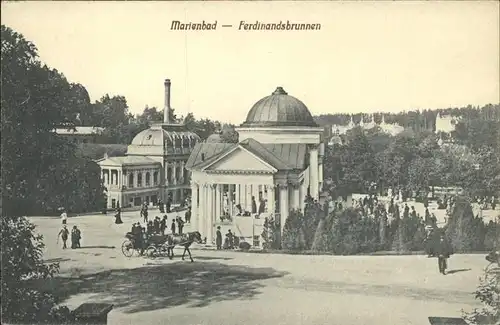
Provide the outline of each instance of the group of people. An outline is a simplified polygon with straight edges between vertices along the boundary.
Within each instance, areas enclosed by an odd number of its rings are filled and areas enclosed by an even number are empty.
[[[217,250],[228,249],[233,249],[239,247],[239,238],[229,229],[225,236],[224,246],[222,240],[222,236],[221,227],[219,226],[217,227],[216,236],[216,248]]]
[[[81,232],[75,224],[71,230],[71,234],[67,227],[67,220],[68,218],[66,210],[63,207],[61,215],[62,227],[62,228],[59,232],[57,238],[57,242],[58,244],[59,240],[60,237],[63,243],[63,249],[67,249],[67,241],[70,236],[71,238],[71,247],[72,249],[81,248]]]

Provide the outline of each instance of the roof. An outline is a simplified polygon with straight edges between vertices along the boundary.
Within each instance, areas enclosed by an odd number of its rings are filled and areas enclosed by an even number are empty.
[[[240,126],[247,127],[294,126],[318,127],[310,112],[304,103],[295,97],[288,95],[282,87],[277,87],[277,89],[269,96],[263,98],[254,104],[247,115],[246,121]]]
[[[235,148],[238,144],[230,143],[197,143],[193,149],[186,163],[186,169],[189,169],[201,164],[202,162],[205,163],[215,161],[217,157],[231,149]]]
[[[206,140],[207,143],[220,143],[224,142],[224,140],[221,135],[220,133],[213,133],[215,134],[211,134]]]
[[[99,166],[100,165],[104,165],[127,166],[132,166],[147,165],[156,164],[161,165],[161,163],[157,161],[147,157],[135,156],[121,156],[119,157],[110,157],[104,158],[98,161]]]
[[[133,145],[156,146],[163,146],[167,143],[167,146],[173,146],[174,139],[190,139],[194,141],[198,141],[200,140],[199,136],[192,132],[185,130],[181,128],[174,128],[168,129],[168,125],[165,125],[166,129],[162,127],[164,125],[153,125],[152,127],[142,131],[137,134],[133,139],[131,143]]]
[[[104,128],[100,127],[82,126],[74,126],[76,127],[58,128],[55,131],[56,133],[62,135],[86,135],[99,134],[103,132]]]
[[[186,168],[200,170],[216,161],[231,150],[241,147],[249,151],[275,168],[279,170],[285,170],[304,169],[306,165],[306,160],[307,148],[306,144],[263,144],[253,139],[246,139],[237,144],[227,143],[198,143],[193,150],[186,164]]]

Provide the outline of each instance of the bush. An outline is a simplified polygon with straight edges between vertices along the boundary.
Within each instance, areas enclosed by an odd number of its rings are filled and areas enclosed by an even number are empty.
[[[2,229],[1,233],[2,253],[2,267],[1,288],[2,292],[1,309],[3,322],[20,323],[41,323],[45,322],[53,323],[57,320],[53,317],[59,318],[63,317],[60,309],[54,309],[56,301],[52,295],[39,291],[34,284],[38,281],[46,279],[58,273],[59,267],[58,263],[45,264],[42,259],[42,251],[44,247],[42,236],[34,234],[35,226],[23,217],[11,217],[3,216],[1,221]]]
[[[479,300],[484,306],[480,309],[475,309],[471,312],[467,313],[465,311],[463,317],[468,324],[475,325],[497,324],[500,320],[500,273],[498,271],[486,271],[484,277],[480,279],[480,283],[475,292],[475,298]]]
[[[482,219],[474,217],[471,204],[467,198],[463,197],[459,197],[456,201],[451,215],[446,226],[445,232],[453,247],[456,252],[466,252],[483,249],[484,241],[484,224]]]
[[[283,228],[283,233],[281,239],[282,248],[289,250],[302,250],[306,249],[306,243],[304,231],[303,227],[304,223],[304,218],[301,212],[293,209],[288,217]]]

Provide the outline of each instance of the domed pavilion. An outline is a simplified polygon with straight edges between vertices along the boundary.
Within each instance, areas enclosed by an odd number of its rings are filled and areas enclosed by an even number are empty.
[[[164,83],[165,92],[164,118],[163,123],[153,124],[150,128],[142,131],[136,135],[128,147],[126,157],[106,157],[98,162],[101,168],[103,180],[108,192],[108,208],[114,208],[119,201],[121,206],[139,206],[145,202],[149,204],[156,204],[159,198],[165,202],[169,195],[174,205],[182,202],[186,196],[190,194],[190,176],[185,167],[188,157],[195,146],[200,140],[199,136],[192,132],[188,131],[182,123],[176,123],[170,120],[170,94],[171,82],[167,78]]]
[[[229,229],[239,238],[248,242],[254,246],[261,246],[262,225],[265,218],[272,218],[283,227],[291,210],[295,209],[303,211],[305,198],[307,194],[318,200],[323,180],[324,129],[316,124],[307,106],[300,100],[290,95],[280,86],[272,94],[261,99],[254,104],[249,111],[246,119],[236,130],[239,134],[239,143],[224,143],[215,135],[208,141],[196,144],[185,166],[191,173],[192,212],[191,227],[200,231],[209,244],[214,243],[216,230],[219,225],[223,234]]]

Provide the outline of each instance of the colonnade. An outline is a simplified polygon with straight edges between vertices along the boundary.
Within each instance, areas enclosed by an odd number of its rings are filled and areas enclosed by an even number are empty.
[[[145,169],[127,170],[107,168],[102,168],[101,173],[101,177],[103,180],[105,186],[115,186],[120,188],[123,186],[127,186],[132,188],[143,187],[148,187],[157,186],[160,182],[160,174],[158,168]]]
[[[201,232],[202,236],[207,237],[207,243],[211,244],[215,237],[216,225],[225,220],[229,220],[234,221],[234,216],[249,214],[253,218],[255,213],[261,212],[279,217],[282,229],[291,209],[296,209],[303,210],[304,206],[305,192],[304,186],[300,184],[295,185],[291,184],[278,185],[272,184],[216,184],[204,183],[200,184],[192,182],[191,187],[192,199],[191,203],[192,215],[191,223],[193,228]],[[255,199],[255,209],[252,209],[252,204]],[[236,207],[241,205],[241,210]]]

